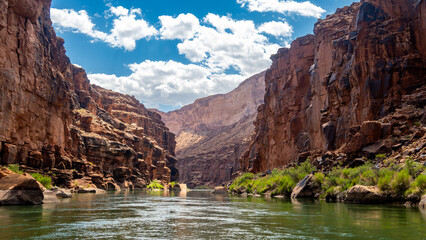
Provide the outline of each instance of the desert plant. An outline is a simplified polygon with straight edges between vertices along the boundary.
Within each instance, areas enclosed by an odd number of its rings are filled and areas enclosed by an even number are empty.
[[[151,181],[149,185],[146,187],[149,189],[164,189],[164,186],[156,179],[152,181]]]
[[[21,174],[24,172],[20,170],[20,166],[16,164],[10,164],[6,167],[13,172],[20,174]]]
[[[30,175],[44,186],[45,188],[50,189],[51,189],[52,185],[51,184],[52,182],[51,177],[43,175],[39,173],[31,173]]]

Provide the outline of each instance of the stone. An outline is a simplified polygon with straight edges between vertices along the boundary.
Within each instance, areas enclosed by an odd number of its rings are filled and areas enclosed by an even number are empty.
[[[43,191],[42,187],[33,177],[28,174],[16,174],[5,168],[1,168],[0,171],[0,205],[35,205],[42,204],[44,199]]]
[[[219,186],[215,187],[212,191],[213,194],[225,194],[227,195],[228,194],[228,190],[224,187],[222,186]]]
[[[72,194],[70,190],[56,187],[52,187],[51,190],[58,198],[72,198]]]
[[[46,190],[44,191],[43,192],[43,197],[44,195],[43,204],[53,204],[60,203],[60,202],[55,192],[50,190]]]
[[[361,203],[372,204],[383,203],[387,201],[387,199],[384,194],[380,192],[379,188],[376,186],[368,186],[356,185],[349,189],[347,193],[346,197],[343,202],[354,203]]]
[[[18,150],[16,146],[12,144],[4,143],[2,149],[2,161],[1,161],[3,165],[13,164],[16,163]]]
[[[320,191],[320,187],[314,180],[315,176],[312,174],[308,174],[308,175],[296,185],[291,194],[291,198],[314,198],[315,194]]]

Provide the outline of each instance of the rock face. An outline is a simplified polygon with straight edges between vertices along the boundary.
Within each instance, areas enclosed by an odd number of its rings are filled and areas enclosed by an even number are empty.
[[[273,64],[266,72],[265,81],[266,85],[265,102],[259,109],[254,137],[250,147],[241,160],[242,170],[257,172],[285,166],[302,156],[307,156],[315,152],[323,153],[334,150],[351,156],[357,154],[365,146],[376,143],[392,131],[388,123],[373,121],[384,117],[407,104],[407,96],[419,96],[418,103],[413,103],[419,111],[424,113],[424,91],[420,89],[426,82],[426,44],[424,38],[426,23],[426,1],[400,0],[365,0],[337,10],[335,14],[317,22],[314,29],[315,35],[310,35],[296,39],[289,49],[280,49],[276,55],[272,56]],[[383,146],[376,145],[365,151],[379,151]]]
[[[344,201],[350,203],[366,203],[373,204],[382,203],[386,201],[386,197],[382,194],[377,186],[368,186],[356,185],[349,189],[347,193],[346,197]]]
[[[14,173],[6,168],[2,168],[0,171],[0,205],[37,205],[43,203],[44,197],[42,186],[31,176],[28,174],[22,174],[24,175]]]
[[[66,187],[74,187],[74,179],[88,178],[89,183],[106,190],[111,186],[127,186],[144,187],[150,179],[156,178],[168,182],[178,177],[174,152],[175,145],[174,134],[170,133],[163,123],[159,114],[148,110],[133,97],[106,90],[90,84],[84,70],[71,64],[69,59],[65,54],[64,41],[56,36],[50,21],[50,0],[0,0],[0,136],[1,164],[18,163],[26,170],[43,172],[52,176],[55,185]]]
[[[176,141],[176,150],[178,161],[178,167],[180,174],[180,182],[184,182],[191,188],[202,185],[208,185],[213,187],[231,179],[231,175],[239,169],[239,159],[248,147],[250,141],[250,137],[254,130],[253,122],[255,118],[257,107],[263,102],[264,88],[264,73],[260,73],[246,80],[230,93],[212,96],[196,100],[193,104],[185,106],[178,110],[166,113],[160,113],[164,121],[171,131],[177,134]]]

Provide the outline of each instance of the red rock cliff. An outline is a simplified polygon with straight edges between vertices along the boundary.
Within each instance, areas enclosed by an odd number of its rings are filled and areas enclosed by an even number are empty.
[[[53,176],[55,184],[71,187],[77,179],[89,184],[93,184],[106,189],[122,187],[143,187],[150,179],[157,178],[166,182],[177,179],[176,161],[173,156],[175,147],[174,134],[170,133],[161,120],[160,115],[148,110],[133,97],[110,91],[91,85],[84,70],[73,65],[65,54],[64,41],[56,36],[51,24],[49,13],[51,0],[0,0],[0,155],[2,164],[18,163],[30,171],[42,171]]]
[[[276,55],[272,56],[273,63],[266,73],[265,81],[266,85],[265,102],[259,109],[256,124],[256,131],[251,146],[242,159],[242,170],[258,172],[285,166],[302,156],[306,156],[314,152],[321,153],[332,150],[354,155],[364,146],[373,143],[381,138],[380,131],[385,131],[386,127],[380,123],[375,125],[365,121],[379,119],[393,112],[403,104],[403,97],[412,93],[426,83],[426,44],[425,40],[426,26],[426,4],[424,0],[365,0],[337,10],[335,14],[317,22],[314,29],[314,35],[309,35],[295,40],[289,49],[280,49]],[[371,135],[375,128],[378,128],[379,136]],[[419,112],[424,106],[424,102],[419,102]]]
[[[176,140],[177,144],[176,150],[178,161],[177,165],[180,173],[180,181],[187,184],[190,187],[205,185],[216,186],[230,180],[233,173],[239,170],[239,159],[248,147],[250,143],[250,137],[253,133],[254,129],[253,122],[255,120],[257,107],[262,103],[264,92],[264,72],[255,75],[241,83],[238,87],[229,93],[216,95],[196,100],[193,104],[185,106],[178,110],[166,113],[161,113],[163,119],[168,127],[177,134]]]

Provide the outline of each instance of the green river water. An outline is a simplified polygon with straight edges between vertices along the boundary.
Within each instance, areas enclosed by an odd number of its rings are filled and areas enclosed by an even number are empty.
[[[35,206],[0,206],[0,239],[197,239],[391,239],[426,239],[426,213],[416,208],[406,208],[401,206],[379,205],[363,205],[332,203],[313,201],[294,201],[251,197],[247,198],[222,196],[216,196],[207,191],[196,190],[185,193],[174,193],[143,191],[112,193],[98,195],[92,194],[79,194],[70,199],[64,199],[58,204]]]

